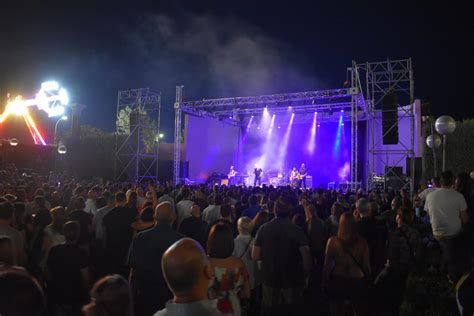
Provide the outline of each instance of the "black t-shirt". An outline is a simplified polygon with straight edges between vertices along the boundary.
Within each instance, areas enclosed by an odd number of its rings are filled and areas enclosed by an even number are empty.
[[[51,298],[59,302],[67,303],[80,302],[87,298],[87,293],[84,292],[81,281],[81,269],[86,269],[89,265],[89,260],[85,251],[77,245],[65,243],[55,246],[51,248],[48,256],[47,265],[50,272],[51,278],[50,282],[48,284],[48,291],[51,291]]]
[[[185,218],[182,222],[179,228],[179,232],[197,241],[205,248],[207,238],[208,226],[207,222],[193,216]]]
[[[271,221],[261,226],[256,236],[255,245],[261,248],[262,264],[262,275],[263,283],[268,286],[278,288],[289,288],[302,285],[304,281],[304,272],[302,258],[298,248],[308,245],[308,241],[302,229],[292,223],[289,219],[276,218]]]
[[[114,208],[103,217],[103,225],[105,229],[105,234],[106,240],[105,247],[109,255],[120,257],[119,260],[124,259],[128,251],[133,235],[133,230],[131,225],[136,219],[137,215],[135,211],[129,208],[120,206]]]
[[[170,225],[159,223],[151,229],[138,233],[135,237],[130,247],[130,251],[128,259],[128,265],[136,271],[137,287],[139,294],[135,302],[137,305],[141,305],[146,309],[153,312],[163,308],[168,300],[173,297],[163,277],[161,266],[161,260],[165,251],[174,243],[185,236],[173,230]]]
[[[71,221],[75,221],[79,222],[80,226],[80,231],[79,244],[83,244],[87,242],[89,239],[89,233],[88,228],[92,223],[92,219],[91,215],[82,210],[79,209],[74,211],[69,214],[69,218]]]
[[[254,171],[255,176],[258,178],[261,176],[262,170],[263,169],[258,168],[257,167]]]

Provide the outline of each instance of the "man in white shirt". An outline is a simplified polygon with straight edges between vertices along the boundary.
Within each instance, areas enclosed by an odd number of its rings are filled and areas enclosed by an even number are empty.
[[[187,188],[183,189],[182,194],[183,199],[179,202],[176,205],[177,219],[178,227],[179,227],[182,221],[186,218],[191,216],[191,207],[193,206],[193,202],[190,200],[191,196],[191,195],[190,191]]]
[[[86,202],[86,206],[84,210],[87,214],[88,213],[92,215],[96,215],[95,214],[97,210],[96,201],[97,195],[95,191],[91,190],[88,192],[88,196]]]
[[[467,223],[468,219],[467,212],[467,205],[463,195],[452,188],[454,184],[454,176],[452,172],[446,171],[441,176],[440,181],[441,187],[427,195],[424,209],[429,215],[434,237],[438,240],[442,253],[443,259],[442,265],[443,270],[449,262],[451,257],[453,238],[461,231],[462,225]]]
[[[220,212],[223,201],[222,197],[219,195],[215,195],[213,204],[212,204],[205,208],[202,214],[202,219],[206,221],[209,225],[211,225],[216,221],[221,218]]]

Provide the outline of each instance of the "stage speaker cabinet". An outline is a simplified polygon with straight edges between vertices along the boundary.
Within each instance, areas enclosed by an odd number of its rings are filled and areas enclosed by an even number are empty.
[[[399,178],[403,178],[403,167],[397,166],[385,166],[385,177],[392,178],[390,177]]]
[[[383,145],[393,145],[399,143],[398,120],[398,95],[393,91],[389,91],[382,99],[382,129]]]
[[[313,187],[313,183],[312,176],[306,176],[305,181],[306,188],[311,188]]]
[[[421,181],[422,177],[422,159],[421,157],[417,157],[411,158],[413,157],[408,157],[406,160],[406,169],[407,177],[411,177],[411,160],[413,159],[415,160],[414,169],[414,181],[415,187],[419,185]]]

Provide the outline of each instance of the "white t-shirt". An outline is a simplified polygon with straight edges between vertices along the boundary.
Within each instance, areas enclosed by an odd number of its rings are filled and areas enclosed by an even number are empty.
[[[436,190],[438,188],[428,188],[424,190],[417,196],[423,201],[425,201],[427,196],[428,196],[428,194]]]
[[[194,203],[190,200],[183,200],[176,204],[177,216],[178,225],[180,225],[182,221],[186,218],[191,216],[191,208],[193,204]]]
[[[467,211],[467,204],[462,194],[452,189],[442,188],[438,188],[427,195],[424,208],[429,214],[432,227],[433,235],[447,237],[456,235],[461,229],[462,223],[461,224],[460,211]]]

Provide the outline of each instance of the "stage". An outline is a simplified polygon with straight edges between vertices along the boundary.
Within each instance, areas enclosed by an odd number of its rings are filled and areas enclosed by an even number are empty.
[[[394,61],[387,60],[379,63],[353,63],[348,72],[349,83],[343,88],[268,95],[183,101],[183,86],[176,86],[174,164],[174,182],[178,183],[180,179],[186,178],[195,183],[206,183],[214,174],[227,175],[232,165],[239,176],[234,184],[254,185],[254,168],[262,168],[262,184],[279,186],[292,184],[287,177],[293,168],[299,170],[302,163],[306,165],[309,182],[307,187],[341,188],[340,182],[353,190],[359,187],[370,188],[375,177],[384,177],[395,167],[402,167],[404,177],[409,177],[410,189],[414,186],[414,157],[420,157],[422,142],[420,100],[413,100],[413,85],[411,59]],[[393,103],[390,111],[382,107],[383,99],[392,93],[397,95],[397,103]],[[181,161],[190,162],[187,170],[180,169]],[[396,139],[388,140],[387,134],[396,134]],[[179,149],[183,145],[185,153]]]

